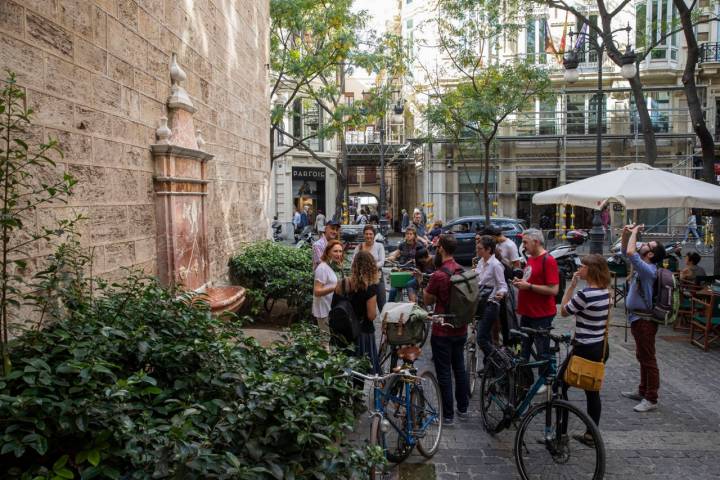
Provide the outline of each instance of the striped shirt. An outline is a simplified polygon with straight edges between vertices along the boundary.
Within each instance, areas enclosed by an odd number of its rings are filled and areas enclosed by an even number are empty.
[[[604,341],[604,336],[609,316],[609,293],[607,289],[591,288],[586,288],[577,292],[565,307],[566,311],[571,314],[575,315],[576,322],[575,333],[575,340],[579,343],[587,345]]]

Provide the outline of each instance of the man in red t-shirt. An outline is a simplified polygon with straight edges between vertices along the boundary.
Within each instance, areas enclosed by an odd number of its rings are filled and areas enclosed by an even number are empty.
[[[468,416],[469,393],[464,361],[464,347],[467,337],[467,325],[456,328],[433,323],[431,341],[432,354],[442,398],[444,425],[450,425],[454,424],[453,385],[453,375],[455,380],[455,400],[457,404],[458,417],[465,420]],[[436,261],[437,270],[433,273],[424,292],[424,301],[426,305],[435,304],[434,313],[440,314],[447,313],[451,287],[450,276],[447,272],[454,272],[463,271],[462,267],[456,263],[453,257],[457,244],[455,237],[449,234],[443,234],[439,238],[436,256],[436,260],[441,260],[440,264]]]
[[[549,328],[557,312],[555,297],[559,288],[559,272],[556,260],[544,250],[544,238],[542,232],[536,229],[528,229],[523,232],[523,238],[522,242],[528,257],[527,265],[522,279],[514,279],[513,284],[519,291],[517,312],[521,317],[521,326],[531,328]],[[550,339],[546,337],[533,339],[539,359],[549,358]],[[522,356],[528,361],[533,338],[524,338],[522,346]]]

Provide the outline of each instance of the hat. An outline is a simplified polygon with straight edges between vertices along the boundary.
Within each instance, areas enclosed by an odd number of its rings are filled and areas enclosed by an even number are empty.
[[[330,220],[326,222],[326,226],[339,226],[341,225],[340,222],[334,219],[330,219]]]

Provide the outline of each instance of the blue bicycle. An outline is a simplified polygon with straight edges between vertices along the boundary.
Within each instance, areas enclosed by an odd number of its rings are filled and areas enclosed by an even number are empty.
[[[397,356],[404,362],[395,372],[384,375],[366,375],[356,371],[348,371],[352,376],[372,383],[373,406],[370,410],[372,421],[370,432],[370,445],[380,445],[389,463],[400,463],[407,459],[415,447],[425,458],[431,458],[439,449],[443,426],[442,407],[439,386],[434,374],[428,370],[418,374],[413,362],[421,355],[421,349],[415,346],[407,346],[397,350]],[[383,472],[373,467],[369,476],[373,480],[382,478]]]
[[[571,339],[570,335],[555,335],[544,329],[520,328],[520,331],[511,329],[511,336],[528,338],[548,337],[552,342],[550,359],[525,361],[507,347],[495,349],[488,359],[481,385],[481,409],[484,427],[492,436],[519,422],[514,443],[514,453],[516,465],[523,480],[559,479],[588,480],[601,480],[604,476],[606,456],[603,441],[599,430],[588,414],[568,401],[558,397],[557,356],[561,349],[560,344],[570,345]],[[533,405],[532,400],[543,385],[547,390],[544,401]],[[540,377],[533,383],[532,367],[540,367]]]

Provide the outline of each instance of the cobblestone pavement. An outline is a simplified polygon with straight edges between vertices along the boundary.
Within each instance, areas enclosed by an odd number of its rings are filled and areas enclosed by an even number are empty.
[[[685,334],[661,327],[657,341],[657,353],[661,378],[659,407],[656,411],[640,414],[631,410],[636,402],[620,397],[620,391],[636,389],[639,378],[639,369],[635,357],[633,340],[629,330],[627,343],[624,328],[614,328],[611,332],[610,355],[606,370],[606,377],[602,392],[603,411],[600,425],[607,452],[606,479],[681,479],[685,480],[720,479],[720,359],[720,349],[705,352],[689,343]],[[441,449],[432,460],[439,479],[509,480],[518,478],[512,452],[513,430],[504,431],[494,438],[483,431],[477,394],[471,401],[469,420],[444,429]],[[571,389],[569,399],[585,410],[585,398],[582,391]],[[419,368],[432,368],[429,342],[418,364]],[[556,331],[568,331],[569,319],[555,319]],[[613,323],[624,323],[624,311],[615,308]],[[407,462],[422,462],[426,460],[415,452]],[[361,425],[356,435],[366,435],[365,425]]]

